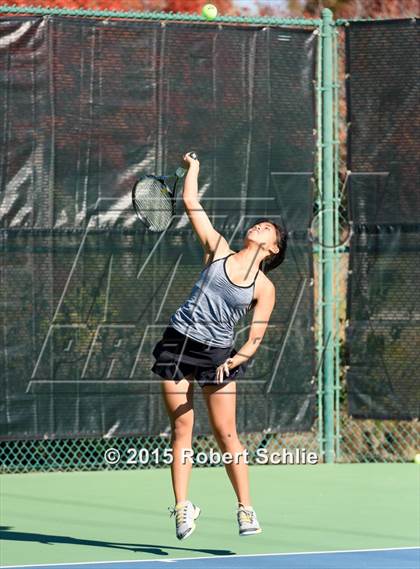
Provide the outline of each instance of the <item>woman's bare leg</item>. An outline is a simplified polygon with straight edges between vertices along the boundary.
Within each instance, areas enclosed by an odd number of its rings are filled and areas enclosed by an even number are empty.
[[[189,460],[182,462],[182,449],[192,449],[192,436],[194,420],[193,399],[193,383],[189,381],[190,376],[179,381],[167,380],[161,381],[161,386],[165,404],[171,424],[171,444],[173,456],[173,460],[171,464],[171,471],[172,483],[176,504],[187,500],[188,491],[188,487],[192,464]]]
[[[233,457],[233,463],[224,465],[235,492],[239,503],[247,506],[251,506],[249,487],[248,466],[245,461],[243,455],[239,460],[235,460],[235,453],[242,453],[245,449],[238,437],[236,429],[236,383],[233,381],[221,386],[213,385],[207,385],[203,387],[203,393],[206,403],[212,428],[222,453],[227,452],[231,453]]]

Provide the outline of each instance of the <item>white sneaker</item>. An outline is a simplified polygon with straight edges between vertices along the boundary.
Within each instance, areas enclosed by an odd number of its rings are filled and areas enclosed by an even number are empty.
[[[237,517],[239,528],[239,536],[245,536],[257,534],[262,532],[262,529],[259,524],[256,516],[255,512],[252,507],[248,507],[240,506],[237,510]]]
[[[175,514],[176,532],[177,538],[181,540],[185,539],[191,535],[197,526],[194,521],[198,518],[201,512],[200,508],[189,501],[187,501],[168,509],[170,512],[170,517]]]

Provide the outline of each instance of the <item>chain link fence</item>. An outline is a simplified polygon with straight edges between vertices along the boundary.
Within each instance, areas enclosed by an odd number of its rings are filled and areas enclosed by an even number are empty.
[[[170,435],[164,435],[157,437],[135,437],[100,439],[63,439],[2,441],[0,445],[0,461],[2,473],[20,473],[38,471],[81,471],[104,470],[129,470],[159,468],[168,468],[166,451],[170,449]],[[353,419],[343,407],[340,418],[340,441],[337,462],[341,463],[396,462],[411,462],[419,449],[420,425],[419,421],[390,421]],[[239,438],[249,453],[248,460],[249,464],[268,465],[268,456],[280,464],[290,464],[308,461],[309,453],[315,453],[320,463],[318,426],[316,423],[308,433],[256,433],[240,434]],[[215,467],[221,464],[211,464],[211,451],[220,452],[213,436],[202,436],[198,435],[193,438],[192,450],[198,461],[194,461],[194,467]],[[115,456],[120,457],[115,462]],[[200,459],[199,453],[203,453]]]
[[[44,471],[134,470],[138,469],[167,468],[170,460],[170,434],[164,434],[154,437],[143,437],[64,439],[28,440],[3,441],[0,446],[0,464],[3,473]],[[254,433],[240,434],[239,437],[248,454],[247,459],[248,463],[261,465],[270,463],[289,464],[318,460],[318,451],[319,445],[317,424],[307,433]],[[221,464],[217,462],[220,451],[213,435],[197,435],[193,437],[192,450],[195,467],[215,467]]]

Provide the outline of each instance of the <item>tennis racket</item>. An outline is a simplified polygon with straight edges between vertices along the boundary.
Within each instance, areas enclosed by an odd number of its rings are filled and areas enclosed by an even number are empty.
[[[168,228],[174,216],[176,200],[175,195],[178,181],[185,176],[187,170],[182,167],[178,167],[175,174],[167,176],[158,176],[150,174],[145,175],[135,182],[132,191],[132,201],[133,207],[138,217],[146,226],[150,231],[161,232]],[[189,152],[188,155],[195,159],[198,159],[196,152]],[[172,190],[168,183],[173,180]]]

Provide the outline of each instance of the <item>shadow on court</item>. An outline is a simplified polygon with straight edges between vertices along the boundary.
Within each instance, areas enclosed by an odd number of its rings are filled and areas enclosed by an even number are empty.
[[[36,533],[13,531],[12,526],[0,526],[0,540],[18,541],[25,542],[37,542],[49,545],[55,544],[76,545],[108,548],[111,549],[117,549],[139,553],[147,553],[162,556],[167,556],[170,554],[166,550],[192,552],[199,552],[217,556],[237,555],[232,551],[224,549],[213,549],[193,548],[177,547],[169,545],[146,544],[140,543],[121,543],[75,538],[64,536]]]

